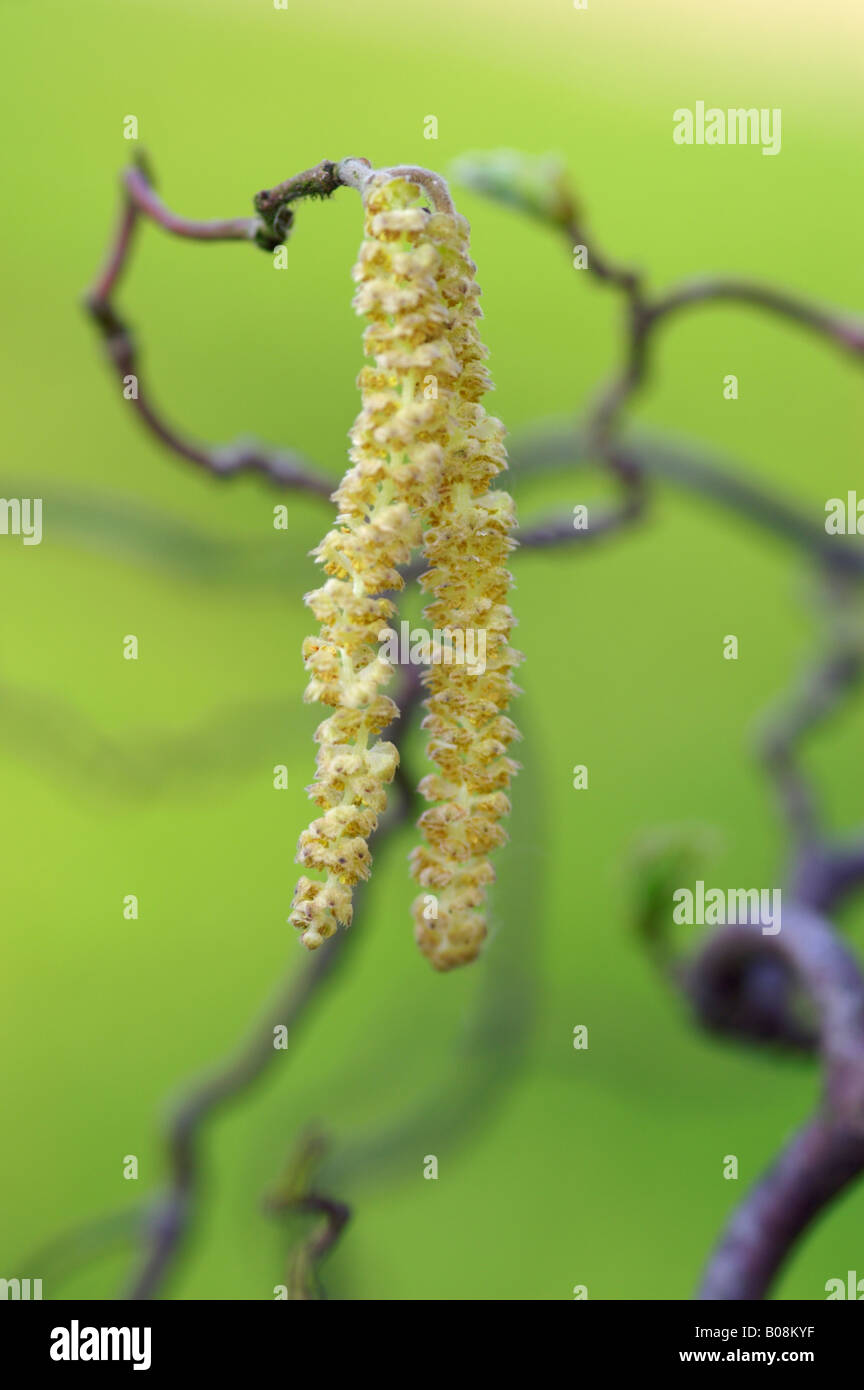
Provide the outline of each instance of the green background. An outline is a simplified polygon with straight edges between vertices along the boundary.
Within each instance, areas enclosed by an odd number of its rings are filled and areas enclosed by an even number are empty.
[[[307,553],[328,527],[328,505],[289,494],[290,530],[273,530],[274,492],[253,477],[218,485],[160,449],[138,428],[79,306],[116,216],[118,173],[135,148],[121,134],[132,113],[168,204],[191,217],[244,215],[253,193],[326,156],[447,166],[462,151],[503,147],[564,155],[603,247],[661,284],[701,271],[745,273],[839,306],[860,307],[861,17],[850,3],[701,6],[592,0],[584,13],[559,3],[297,4],[278,12],[269,0],[5,0],[1,34],[12,63],[0,97],[7,156],[4,496],[44,497],[43,545],[0,537],[0,752],[3,784],[2,1275],[45,1277],[45,1296],[115,1297],[134,1253],[123,1245],[64,1276],[19,1264],[61,1231],[139,1202],[162,1181],[165,1102],[242,1037],[277,980],[306,963],[287,925],[318,711],[302,705],[301,641],[311,624],[301,598],[317,576]],[[166,1292],[176,1298],[268,1299],[283,1276],[287,1231],[261,1208],[297,1137],[313,1119],[331,1136],[328,1185],[356,1214],[325,1274],[332,1298],[567,1300],[578,1283],[594,1298],[687,1299],[726,1215],[817,1098],[817,1067],[730,1047],[700,1035],[644,959],[632,932],[632,845],[655,826],[716,826],[718,850],[700,875],[716,885],[778,884],[785,847],[772,796],[751,756],[752,721],[788,682],[813,638],[808,575],[800,557],[703,501],[659,487],[645,526],[599,545],[516,558],[524,743],[509,848],[500,854],[495,938],[482,964],[446,977],[431,971],[412,943],[407,831],[382,854],[344,967],[264,1083],[206,1130],[206,1182],[192,1240]],[[119,300],[144,342],[144,369],[165,412],[199,438],[221,442],[245,433],[304,452],[335,481],[342,473],[362,356],[349,272],[361,237],[361,205],[348,190],[299,212],[285,271],[252,247],[185,243],[145,226]],[[723,452],[821,521],[825,499],[861,485],[861,382],[849,360],[783,323],[724,305],[670,323],[636,420]],[[619,305],[541,228],[466,193],[500,414],[515,439],[539,418],[580,413],[620,352]],[[864,1270],[864,1188],[841,1200],[797,1249],[776,1296],[822,1298],[826,1279]],[[672,110],[706,104],[783,108],[783,152],[673,145]],[[860,820],[863,713],[846,710],[806,751],[837,828]],[[606,488],[580,472],[513,486],[523,521],[571,507]],[[571,789],[573,764],[589,765],[589,790]],[[723,1155],[739,1156],[740,1181],[723,1181]],[[274,764],[287,763],[291,790],[272,789]],[[740,660],[722,660],[724,634],[739,636]],[[139,636],[140,660],[121,659],[126,633]],[[140,920],[122,918],[126,893],[140,895]],[[125,1154],[140,1157],[139,1182],[123,1180]],[[424,1155],[438,1155],[439,1181],[422,1179]],[[589,1050],[573,1051],[574,1025],[589,1026]],[[737,374],[741,398],[723,400],[722,380]],[[438,141],[422,139],[427,114],[439,118]],[[844,919],[860,941],[861,907]]]

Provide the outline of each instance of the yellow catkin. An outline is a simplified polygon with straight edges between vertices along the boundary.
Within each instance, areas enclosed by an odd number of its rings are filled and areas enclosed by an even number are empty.
[[[317,729],[317,776],[308,793],[323,812],[300,837],[297,862],[324,877],[299,879],[289,920],[301,931],[303,943],[312,950],[352,918],[352,886],[370,875],[371,857],[367,842],[386,803],[386,788],[399,764],[396,747],[378,737],[398,714],[396,704],[381,691],[392,671],[380,654],[379,635],[397,610],[387,594],[404,586],[398,571],[419,543],[424,513],[438,490],[445,461],[451,454],[453,422],[463,408],[457,389],[468,360],[454,331],[454,309],[461,295],[462,264],[453,254],[457,220],[451,213],[430,213],[428,195],[418,183],[383,172],[370,177],[364,189],[366,235],[354,273],[358,286],[354,307],[369,320],[363,343],[370,362],[359,374],[363,405],[351,433],[351,467],[334,496],[339,509],[335,524],[314,553],[329,578],[305,599],[321,626],[320,635],[306,639],[303,652],[310,678],[304,699],[324,703],[334,711]]]
[[[432,627],[473,633],[475,651],[486,641],[485,671],[473,673],[466,664],[433,664],[422,677],[430,692],[423,726],[430,735],[428,754],[440,771],[424,778],[419,788],[431,805],[419,819],[426,843],[412,853],[412,872],[426,892],[414,902],[416,938],[423,953],[439,971],[465,964],[476,958],[486,934],[485,888],[494,878],[489,852],[507,839],[500,821],[511,809],[506,790],[518,766],[507,753],[519,733],[505,712],[516,689],[510,674],[522,657],[508,645],[514,619],[506,599],[513,579],[505,567],[516,522],[513,500],[504,490],[489,490],[492,479],[507,466],[503,427],[479,402],[491,383],[484,361],[487,354],[477,331],[479,291],[469,253],[468,225],[463,217],[448,218],[446,227],[433,215],[429,232],[438,232],[450,273],[447,284],[452,314],[448,336],[460,366],[456,389],[448,404],[451,411],[444,464],[436,495],[425,512],[423,550],[431,566],[420,582],[433,597],[424,614]]]

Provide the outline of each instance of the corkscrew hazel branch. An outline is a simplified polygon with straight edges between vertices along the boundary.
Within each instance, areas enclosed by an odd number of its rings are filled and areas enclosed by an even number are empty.
[[[818,1043],[824,1070],[824,1095],[820,1109],[738,1207],[710,1259],[697,1297],[704,1300],[763,1299],[797,1240],[817,1214],[855,1178],[864,1166],[864,982],[856,958],[841,944],[829,923],[797,906],[784,912],[783,929],[776,937],[762,937],[758,921],[746,926],[725,926],[714,932],[692,968],[688,988],[708,1027],[713,1023],[712,1011],[727,982],[744,978],[746,963],[754,958],[780,959],[787,965],[819,1013]]]
[[[864,983],[856,959],[841,946],[830,925],[812,913],[817,905],[834,906],[864,882],[864,845],[839,846],[822,832],[815,796],[794,755],[798,740],[859,682],[864,656],[860,630],[850,632],[842,611],[850,591],[860,603],[861,547],[833,548],[786,510],[775,506],[746,486],[708,475],[716,493],[795,540],[804,541],[820,561],[832,606],[833,650],[819,660],[786,712],[773,718],[761,741],[762,758],[775,786],[793,846],[791,872],[795,902],[785,910],[782,933],[763,938],[751,928],[722,927],[708,940],[694,965],[685,968],[667,947],[657,921],[662,911],[656,891],[643,910],[642,923],[656,959],[686,993],[704,1025],[761,1042],[768,1040],[807,1049],[818,1039],[794,1013],[792,982],[801,987],[820,1012],[819,1039],[825,1073],[825,1105],[741,1206],[709,1264],[699,1297],[730,1299],[762,1298],[796,1238],[816,1215],[864,1166]],[[619,441],[621,415],[648,379],[655,327],[687,307],[727,300],[783,317],[827,340],[860,364],[864,359],[864,323],[755,284],[724,279],[692,281],[655,297],[647,295],[641,275],[609,263],[586,232],[580,211],[559,167],[538,181],[536,163],[508,153],[462,162],[462,180],[539,218],[587,251],[587,269],[622,292],[625,312],[624,363],[599,393],[584,430],[584,449],[603,461],[639,503],[646,473],[638,454]]]
[[[326,1298],[319,1274],[320,1265],[339,1240],[352,1214],[347,1205],[317,1191],[313,1185],[313,1177],[328,1148],[322,1133],[310,1130],[299,1142],[289,1159],[286,1169],[274,1190],[265,1200],[265,1207],[270,1213],[285,1216],[293,1214],[312,1214],[321,1218],[320,1222],[292,1252],[289,1260],[286,1286],[289,1300],[294,1301]]]
[[[644,276],[634,268],[622,266],[609,259],[589,229],[560,162],[553,157],[529,158],[511,150],[462,157],[455,165],[454,176],[466,186],[506,204],[538,220],[565,238],[569,254],[578,245],[586,250],[586,270],[594,278],[620,292],[623,300],[623,363],[600,390],[582,428],[585,450],[604,462],[625,492],[622,516],[629,520],[644,510],[646,478],[638,453],[621,443],[618,429],[623,412],[647,382],[657,326],[689,307],[725,301],[747,306],[794,322],[836,346],[858,364],[864,364],[864,320],[807,303],[792,295],[753,282],[706,276],[652,296],[646,288]]]
[[[861,549],[841,541],[830,544],[783,502],[683,451],[637,442],[624,449],[616,436],[625,407],[647,379],[649,336],[655,324],[692,305],[729,300],[779,315],[821,335],[856,359],[864,355],[864,329],[859,319],[812,307],[790,296],[744,282],[719,280],[691,282],[649,301],[636,272],[614,265],[585,233],[581,212],[559,173],[548,169],[529,191],[506,170],[504,198],[565,233],[569,242],[588,246],[591,275],[622,292],[627,305],[625,364],[599,395],[583,435],[582,452],[605,462],[624,488],[623,514],[630,520],[643,509],[646,476],[661,475],[718,500],[814,553],[830,573],[862,574]],[[750,1198],[712,1261],[701,1297],[762,1297],[786,1250],[819,1210],[864,1167],[864,1142],[846,1120],[820,1113],[795,1141]],[[126,205],[113,252],[91,296],[91,311],[124,365],[124,329],[110,305],[113,288],[126,262],[137,217],[145,213],[177,235],[250,240],[269,249],[288,235],[298,197],[328,196],[340,186],[362,187],[371,171],[367,161],[349,160],[337,165],[327,161],[256,197],[259,219],[208,224],[190,223],[171,215],[135,176],[129,176]],[[181,1243],[198,1178],[186,1141],[214,1105],[249,1086],[271,1055],[268,1019],[267,1048],[244,1055],[190,1097],[172,1143],[174,1176],[169,1198],[144,1223],[149,1253],[134,1296],[146,1297],[159,1286]],[[816,1035],[802,1027],[788,1008],[788,968],[769,971],[771,989],[753,989],[754,970],[779,964],[761,950],[745,953],[749,964],[737,974],[748,986],[731,1011],[718,1006],[717,970],[690,971],[691,984],[714,1025],[728,1031],[735,1013],[745,1035],[764,1040],[766,1023],[776,1039],[805,1049],[815,1045]],[[864,842],[839,842],[807,835],[793,859],[793,882],[800,909],[829,910],[864,882]],[[141,415],[166,445],[217,473],[218,454],[186,447],[146,409]],[[335,955],[336,943],[313,963],[308,994],[311,1000]],[[564,540],[561,523],[555,523],[532,538],[540,545]],[[681,979],[682,964],[659,944],[656,951],[673,978]],[[258,466],[277,482],[293,486],[291,471]],[[799,960],[796,978],[807,988],[812,961]],[[852,976],[843,984],[834,984],[860,1000],[859,984]],[[309,489],[323,495],[330,485],[316,478]],[[793,742],[808,722],[806,718],[790,729]],[[740,1007],[748,991],[750,1015]],[[574,532],[568,539],[585,539],[590,533]],[[841,970],[855,966],[846,955]]]
[[[766,1297],[795,1244],[817,1216],[859,1176],[864,1168],[864,1138],[859,1129],[852,1129],[821,1114],[800,1130],[753,1190],[742,1201],[712,1255],[696,1297],[708,1301],[758,1300]]]
[[[830,604],[841,606],[830,622],[828,651],[820,654],[787,704],[766,719],[759,747],[778,794],[792,845],[790,880],[780,933],[762,937],[757,926],[718,926],[689,963],[664,952],[658,957],[693,1008],[696,1019],[708,1030],[757,1045],[772,1044],[807,1053],[819,1049],[824,1073],[824,1102],[819,1112],[740,1205],[708,1265],[699,1297],[707,1299],[763,1298],[797,1238],[833,1198],[864,1169],[864,978],[855,956],[842,945],[829,921],[818,914],[836,909],[864,884],[864,841],[839,842],[824,831],[816,797],[798,762],[798,746],[805,735],[823,721],[859,684],[862,664],[861,631],[847,622],[844,606],[853,580],[829,571],[826,591]],[[646,920],[656,956],[656,938],[668,923],[671,888],[662,907],[657,897]],[[800,1012],[799,995],[815,1007],[820,1023],[815,1032]]]
[[[131,399],[138,418],[162,445],[216,477],[224,479],[242,472],[258,472],[277,485],[329,498],[333,485],[295,453],[268,450],[254,442],[241,440],[219,449],[194,442],[169,425],[151,401],[150,394],[143,381],[134,336],[114,305],[114,293],[128,264],[139,220],[145,216],[172,234],[197,241],[247,241],[270,251],[285,239],[293,221],[293,202],[302,197],[325,196],[339,185],[328,162],[281,184],[279,189],[257,195],[262,204],[261,216],[203,221],[189,219],[173,213],[156,194],[144,157],[123,174],[123,204],[117,230],[104,266],[83,301],[102,337],[107,356],[121,382],[130,375],[136,377],[137,389]]]
[[[864,837],[840,840],[825,831],[815,792],[800,768],[800,743],[852,694],[860,680],[863,635],[846,613],[848,579],[829,572],[823,598],[842,607],[828,624],[829,639],[785,701],[765,715],[756,747],[774,784],[791,845],[784,925],[779,937],[766,937],[759,952],[749,946],[732,969],[728,951],[713,952],[714,935],[709,935],[692,963],[675,954],[666,939],[673,888],[694,874],[679,867],[686,840],[672,841],[673,857],[664,841],[654,843],[643,864],[639,932],[665,974],[692,1004],[698,1019],[713,1032],[759,1044],[776,1044],[798,1051],[814,1051],[818,1037],[795,1008],[795,989],[816,1000],[821,988],[817,950],[799,958],[793,978],[786,952],[787,915],[822,914],[839,909],[847,898],[864,885]],[[741,943],[731,930],[719,928],[717,938]],[[847,956],[844,969],[852,981],[853,959]],[[826,954],[834,939],[823,931]]]
[[[864,978],[855,956],[842,944],[830,922],[820,914],[837,908],[864,885],[864,839],[842,843],[824,833],[815,796],[797,761],[798,743],[852,691],[860,678],[861,650],[842,621],[834,629],[835,648],[818,659],[786,706],[768,719],[760,741],[767,768],[775,783],[792,843],[790,882],[780,933],[764,936],[758,923],[722,925],[709,934],[690,962],[676,955],[665,940],[674,885],[667,872],[644,898],[639,925],[655,959],[690,1004],[698,1023],[713,1033],[754,1044],[779,1046],[801,1053],[819,1052],[824,1074],[824,1096],[819,1111],[740,1204],[709,1261],[699,1293],[701,1299],[751,1299],[764,1297],[798,1238],[817,1215],[864,1169]],[[801,1012],[802,998],[815,1009],[819,1021],[815,1030]],[[837,574],[829,574],[829,592],[837,601]]]
[[[807,558],[817,562],[827,576],[847,574],[864,578],[864,544],[856,537],[830,534],[802,510],[781,497],[768,492],[745,475],[741,466],[722,461],[678,441],[645,434],[627,433],[627,450],[632,465],[649,480],[660,479],[708,500],[718,502],[735,515],[763,529],[768,535],[800,549]],[[554,471],[568,472],[595,463],[585,431],[554,421],[540,423],[510,445],[510,469],[518,479]],[[549,526],[558,528],[550,544],[565,540],[563,519],[556,518]],[[590,527],[565,538],[577,542],[589,538]],[[531,546],[530,528],[527,540],[524,532],[520,534],[520,547]]]

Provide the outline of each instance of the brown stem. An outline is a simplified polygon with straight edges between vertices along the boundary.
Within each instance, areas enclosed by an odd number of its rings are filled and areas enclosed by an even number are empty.
[[[697,280],[677,286],[662,296],[657,297],[646,309],[646,319],[652,325],[687,308],[711,302],[730,301],[781,316],[827,339],[854,357],[864,357],[864,321],[848,315],[842,315],[798,299],[793,295],[751,282],[718,278]]]
[[[268,450],[253,442],[243,441],[216,448],[191,441],[168,424],[153,404],[143,381],[133,336],[113,304],[113,293],[127,265],[139,217],[146,216],[174,235],[205,241],[248,240],[268,248],[280,244],[291,224],[286,215],[277,226],[277,212],[287,206],[285,190],[294,184],[292,197],[311,196],[313,170],[281,186],[282,202],[274,195],[265,217],[205,221],[188,220],[172,212],[157,196],[141,164],[126,171],[123,180],[125,195],[120,220],[104,266],[85,298],[85,305],[101,335],[107,355],[122,386],[130,384],[132,404],[139,420],[159,442],[220,480],[244,472],[258,472],[277,485],[329,499],[333,485],[298,456],[287,452]],[[301,194],[298,180],[304,181],[305,194]]]
[[[779,960],[815,1007],[819,1018],[818,1041],[824,1072],[824,1102],[817,1116],[804,1128],[739,1206],[709,1261],[698,1298],[709,1300],[743,1300],[764,1298],[794,1244],[811,1222],[864,1167],[864,983],[855,957],[837,938],[829,923],[796,905],[784,912],[780,933],[762,936],[759,922],[722,927],[713,935],[689,971],[688,990],[705,1026],[727,1030],[731,1023],[758,1038],[759,1033],[741,1012],[742,986],[755,959]]]
[[[557,517],[518,530],[516,535],[520,549],[543,549],[565,544],[591,542],[628,527],[642,518],[645,508],[645,496],[640,493],[626,500],[616,509],[592,513],[589,517],[587,527],[575,529],[572,516]]]
[[[766,1296],[795,1243],[815,1218],[860,1174],[864,1164],[864,1134],[819,1116],[801,1129],[770,1169],[737,1210],[711,1256],[696,1298],[708,1301],[760,1300]]]
[[[301,1139],[276,1190],[267,1197],[265,1207],[270,1212],[281,1216],[307,1212],[323,1219],[292,1253],[289,1263],[287,1281],[288,1298],[293,1301],[326,1298],[319,1272],[321,1263],[338,1241],[351,1216],[350,1208],[345,1204],[319,1192],[312,1187],[312,1175],[326,1152],[327,1145],[322,1135],[311,1131]]]

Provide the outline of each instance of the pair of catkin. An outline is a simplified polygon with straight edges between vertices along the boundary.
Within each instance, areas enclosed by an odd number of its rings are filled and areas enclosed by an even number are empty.
[[[420,584],[432,596],[424,615],[437,629],[471,631],[486,657],[483,668],[445,660],[431,665],[424,674],[429,757],[439,771],[423,778],[419,790],[431,804],[418,821],[426,842],[411,854],[413,876],[424,891],[414,905],[416,940],[433,966],[444,971],[475,959],[486,934],[484,888],[495,878],[488,854],[507,837],[500,822],[510,809],[506,791],[517,766],[507,753],[518,732],[506,714],[519,655],[508,645],[514,619],[506,599],[512,579],[505,566],[514,542],[515,512],[510,495],[489,485],[506,464],[503,427],[479,403],[491,384],[477,327],[479,291],[469,253],[469,225],[453,208],[440,179],[422,180],[421,171],[382,170],[368,176],[363,185],[366,235],[355,270],[355,309],[368,320],[363,346],[370,362],[358,376],[363,406],[351,432],[351,468],[333,497],[339,509],[335,525],[314,553],[329,578],[305,600],[321,625],[320,634],[307,639],[302,650],[310,680],[304,697],[334,710],[317,729],[317,776],[308,793],[323,813],[300,837],[297,862],[325,877],[299,879],[290,918],[311,950],[352,920],[352,887],[371,873],[369,839],[386,804],[386,788],[398,767],[398,750],[378,737],[400,712],[383,690],[393,670],[380,653],[380,636],[397,610],[389,594],[405,587],[399,570],[420,546],[429,567]]]

